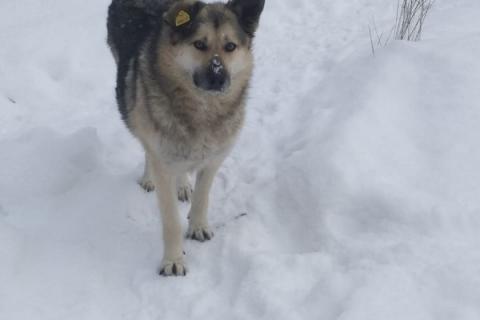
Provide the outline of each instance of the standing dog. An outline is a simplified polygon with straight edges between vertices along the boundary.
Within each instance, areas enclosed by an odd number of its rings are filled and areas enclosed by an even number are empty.
[[[184,201],[192,199],[187,237],[202,242],[213,237],[207,218],[209,192],[216,172],[230,151],[243,124],[245,111],[245,98],[253,67],[252,42],[264,5],[264,0],[232,0],[226,4],[220,3],[207,4],[199,1],[187,0],[114,0],[109,8],[108,25],[108,42],[118,67],[116,95],[119,111],[128,128],[144,147],[146,156],[145,172],[140,184],[148,191],[156,189],[163,225],[164,255],[160,273],[165,276],[186,274],[187,269],[184,261],[182,229],[177,206],[177,197]],[[186,175],[190,172],[196,172],[196,182],[193,194]]]

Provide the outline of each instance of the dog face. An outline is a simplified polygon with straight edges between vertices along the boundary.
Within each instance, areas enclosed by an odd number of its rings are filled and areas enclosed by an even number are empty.
[[[201,2],[183,1],[171,7],[164,17],[169,42],[167,50],[170,60],[183,82],[187,81],[195,88],[205,93],[212,94],[227,94],[244,86],[250,77],[253,64],[253,56],[251,50],[252,41],[264,4],[264,0],[234,0],[224,4],[220,3],[208,4]]]

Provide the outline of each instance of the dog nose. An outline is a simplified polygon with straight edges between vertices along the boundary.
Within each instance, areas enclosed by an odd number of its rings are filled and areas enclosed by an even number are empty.
[[[218,57],[214,57],[210,63],[207,74],[208,85],[210,90],[217,91],[222,91],[225,87],[227,80],[227,74],[225,68],[223,64]]]
[[[194,73],[193,77],[193,81],[196,86],[201,89],[206,91],[219,92],[224,92],[230,85],[230,76],[222,61],[219,56],[215,55],[204,68],[199,69]]]

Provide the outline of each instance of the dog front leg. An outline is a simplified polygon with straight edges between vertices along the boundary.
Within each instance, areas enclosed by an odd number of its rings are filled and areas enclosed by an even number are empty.
[[[149,164],[152,170],[152,176],[155,186],[162,219],[164,247],[164,254],[160,274],[167,276],[180,276],[186,274],[186,268],[183,257],[183,240],[182,229],[177,204],[177,198],[176,175],[172,174],[159,160],[149,156]]]
[[[210,165],[198,172],[197,175],[192,204],[189,216],[189,228],[187,234],[187,238],[203,242],[212,238],[214,234],[210,229],[208,223],[208,215],[209,195],[212,184],[219,167],[219,165]]]

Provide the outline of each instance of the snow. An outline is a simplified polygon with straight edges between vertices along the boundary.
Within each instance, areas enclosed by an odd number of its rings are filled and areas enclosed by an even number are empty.
[[[105,18],[108,1],[47,1],[20,0],[0,3],[0,274],[0,320],[46,319],[322,319],[361,320],[365,319],[480,320],[480,134],[477,127],[480,120],[480,24],[477,17],[480,7],[478,0],[437,1],[427,23],[421,43],[394,42],[371,55],[368,25],[374,18],[380,31],[389,30],[394,9],[392,1],[370,0],[267,1],[255,47],[257,66],[250,93],[248,121],[239,143],[222,168],[213,187],[210,216],[216,237],[208,243],[185,242],[190,273],[186,278],[164,278],[157,275],[162,253],[160,221],[154,195],[145,193],[135,184],[142,171],[143,151],[121,123],[114,101],[114,63],[105,44]],[[185,217],[189,207],[181,205]]]

